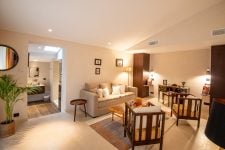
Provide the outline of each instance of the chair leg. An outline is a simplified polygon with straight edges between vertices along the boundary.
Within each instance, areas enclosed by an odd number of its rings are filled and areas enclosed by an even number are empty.
[[[132,143],[132,150],[134,150],[134,145]]]
[[[86,118],[87,116],[86,107],[84,103],[85,116]]]
[[[75,105],[74,116],[74,123],[75,121],[76,113],[76,109],[77,105]]]
[[[198,119],[197,129],[198,127],[199,129],[200,123],[200,119]]]
[[[170,105],[170,96],[168,96],[168,108]]]
[[[160,143],[160,150],[162,150],[163,142],[162,140]]]
[[[177,117],[176,126],[178,126],[178,123],[179,119]]]

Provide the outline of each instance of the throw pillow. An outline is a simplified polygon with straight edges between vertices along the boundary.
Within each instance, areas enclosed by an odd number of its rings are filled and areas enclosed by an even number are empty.
[[[121,86],[112,86],[112,95],[119,95],[120,93]]]
[[[110,95],[112,92],[112,84],[108,82],[109,83],[105,82],[107,83],[100,83],[100,88],[105,89],[103,88],[108,88]]]
[[[99,98],[102,98],[103,96],[103,89],[99,88],[98,90],[97,88],[97,94]]]
[[[126,87],[123,83],[121,86],[120,84],[120,92],[121,94],[125,94],[125,91]]]
[[[109,96],[109,89],[108,88],[104,88],[103,91],[103,97],[105,97]]]

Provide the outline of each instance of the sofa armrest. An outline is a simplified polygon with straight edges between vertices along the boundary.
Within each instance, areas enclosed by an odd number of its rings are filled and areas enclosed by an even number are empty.
[[[136,87],[128,86],[127,86],[127,91],[130,92],[134,92],[137,98],[138,90]]]
[[[87,101],[87,113],[92,116],[94,116],[92,117],[96,116],[96,110],[98,103],[98,97],[96,93],[90,92],[86,90],[82,89],[80,92],[80,98],[88,100]]]

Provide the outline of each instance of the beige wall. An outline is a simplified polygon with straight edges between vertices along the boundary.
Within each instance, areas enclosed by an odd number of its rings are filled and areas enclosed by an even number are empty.
[[[184,81],[186,82],[186,85],[190,87],[190,92],[195,95],[199,97],[201,97],[202,86],[204,85],[205,81],[205,77],[206,69],[211,67],[211,56],[210,49],[205,49],[207,50],[186,51],[182,52],[175,52],[159,54],[151,54],[150,65],[154,68],[155,74],[154,76],[155,80],[153,83],[154,85],[154,91],[156,98],[158,94],[158,84],[162,84],[163,80],[163,79],[167,79],[170,84],[176,83],[177,84],[181,85],[181,82]]]
[[[114,51],[102,48],[75,43],[59,40],[41,37],[18,33],[5,31],[0,30],[0,44],[6,44],[11,46],[17,50],[20,58],[19,63],[14,69],[4,72],[8,74],[13,74],[16,80],[23,85],[26,85],[27,81],[27,73],[28,69],[27,65],[28,47],[28,43],[36,43],[45,44],[62,47],[64,50],[64,59],[62,63],[63,68],[62,91],[62,110],[68,110],[73,108],[69,103],[70,99],[78,98],[80,89],[83,88],[85,82],[95,81],[97,82],[106,81],[110,81],[127,82],[127,74],[123,72],[122,68],[115,67],[115,58],[123,58],[125,65],[129,65],[132,66],[132,55],[122,52]],[[15,111],[20,113],[20,118],[27,118],[26,108],[27,106],[27,98],[24,94],[24,101],[20,102],[16,104]],[[101,75],[95,75],[94,72],[95,67],[94,62],[94,58],[98,58],[102,59],[101,71]],[[4,119],[2,111],[3,107],[1,102],[0,105],[0,120]]]
[[[59,90],[59,80],[60,76],[59,67],[59,61],[52,61],[50,65],[50,79],[51,83],[50,81],[51,85],[51,101],[58,100]]]

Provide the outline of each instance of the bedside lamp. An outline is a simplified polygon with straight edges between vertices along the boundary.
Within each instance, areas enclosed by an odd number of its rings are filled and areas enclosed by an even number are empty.
[[[215,98],[217,99],[213,99],[211,108],[208,120],[205,131],[205,134],[209,139],[220,147],[223,148],[225,148],[225,99]]]

